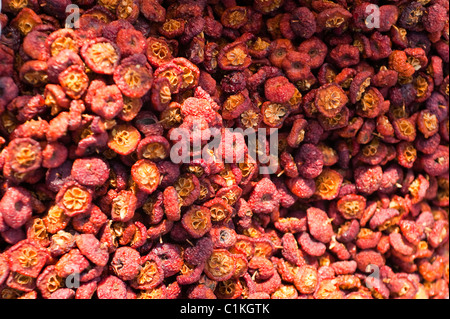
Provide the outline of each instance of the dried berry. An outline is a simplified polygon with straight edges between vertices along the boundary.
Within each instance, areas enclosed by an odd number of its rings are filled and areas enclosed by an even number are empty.
[[[295,156],[295,161],[299,174],[306,179],[312,179],[318,177],[322,172],[324,164],[323,158],[323,154],[318,147],[312,144],[307,143],[303,143],[299,148]]]
[[[131,286],[137,289],[142,290],[147,290],[155,288],[161,283],[164,278],[164,271],[162,267],[162,262],[160,258],[152,253],[147,254],[147,255],[140,258],[140,264],[141,266],[138,274],[131,282]]]
[[[297,178],[287,179],[286,183],[290,191],[295,195],[300,198],[310,198],[316,191],[316,184],[314,180],[312,179],[305,179],[301,177],[295,177]]]
[[[121,155],[128,155],[132,153],[136,149],[139,142],[141,138],[139,131],[133,126],[129,124],[121,124],[116,126],[111,130],[109,134],[108,147],[117,153]]]
[[[337,203],[337,209],[342,215],[345,219],[360,219],[362,216],[366,207],[366,200],[363,196],[354,194],[348,194],[339,199]]]
[[[326,249],[326,245],[321,242],[313,240],[311,237],[307,232],[303,232],[297,239],[303,251],[304,250],[308,255],[315,256],[321,256],[325,253]]]
[[[31,200],[32,202],[32,197],[31,193],[27,190],[21,187],[9,187],[4,194],[0,202],[0,211],[2,218],[2,222],[14,229],[17,229],[24,225],[31,218],[33,210]]]
[[[96,294],[99,299],[125,299],[127,294],[126,283],[114,275],[109,275],[101,280],[97,285]]]
[[[243,70],[249,66],[251,62],[251,58],[248,52],[248,48],[245,44],[237,42],[238,43],[231,43],[222,48],[222,49],[219,53],[217,58],[219,67],[224,70],[229,71],[238,71]]]
[[[146,53],[149,63],[154,67],[158,67],[165,63],[169,62],[173,57],[172,52],[167,42],[162,38],[157,38],[149,37],[147,40],[147,48]]]
[[[109,259],[109,255],[106,249],[101,247],[100,241],[92,234],[82,234],[75,237],[76,244],[81,253],[90,260],[90,261],[99,266],[105,266]]]
[[[315,267],[308,265],[300,266],[295,276],[294,284],[298,291],[303,294],[312,294],[316,290],[319,280],[317,270]]]
[[[65,278],[69,276],[77,273],[79,274],[89,267],[89,262],[81,253],[78,249],[74,248],[67,253],[62,256],[55,265],[55,269],[58,276],[62,278]]]
[[[293,32],[298,36],[303,38],[308,39],[316,32],[316,20],[314,14],[306,7],[297,7],[292,13],[292,17],[290,21],[290,26]]]
[[[248,203],[254,214],[255,213],[269,213],[273,211],[279,204],[279,199],[277,195],[276,187],[271,180],[267,178],[264,178],[256,184],[249,198]]]
[[[382,175],[383,174],[381,166],[377,165],[373,166],[363,166],[356,168],[355,173],[355,181],[356,187],[358,191],[364,194],[371,194],[378,190],[380,186]]]
[[[122,95],[119,89],[116,85],[111,85],[98,89],[94,94],[92,100],[91,107],[92,111],[106,120],[110,120],[116,117],[120,113],[122,112],[123,106],[123,100]]]
[[[211,222],[211,212],[209,208],[193,205],[187,212],[183,214],[181,221],[184,229],[194,238],[199,238],[206,234],[210,230],[212,225]]]
[[[100,186],[104,184],[108,180],[110,172],[109,164],[104,160],[100,158],[93,157],[89,158],[77,159],[73,162],[71,174],[77,182],[78,182],[82,185],[91,187]]]
[[[139,187],[139,189],[149,194],[153,193],[159,185],[160,176],[159,171],[155,163],[151,161],[146,159],[142,159],[137,162],[132,166],[131,173],[133,179]]]
[[[189,206],[199,197],[200,193],[200,184],[198,179],[195,175],[190,173],[186,173],[177,177],[173,185],[177,191],[181,199],[182,206]]]
[[[69,181],[64,184],[56,195],[56,199],[59,205],[63,208],[64,212],[67,216],[71,217],[87,212],[91,208],[92,196],[91,191],[78,183]]]
[[[315,195],[324,200],[329,200],[333,199],[337,197],[341,186],[343,181],[343,176],[338,172],[334,170],[328,168],[324,168],[319,176],[315,180],[316,188]]]
[[[0,297],[24,299],[170,299],[179,298],[244,299],[329,298],[349,299],[448,298],[448,145],[449,137],[448,68],[448,1],[403,1],[387,4],[377,2],[305,0],[206,1],[78,0],[4,0],[0,17],[0,207]]]
[[[17,173],[27,173],[35,170],[39,168],[41,164],[42,160],[41,147],[38,142],[31,138],[17,138],[8,143],[8,153],[7,157],[8,163],[13,171]]]
[[[150,89],[152,87],[153,77],[151,68],[147,64],[147,60],[144,54],[134,54],[122,60],[119,66],[114,71],[113,78],[117,86],[124,95],[130,98],[142,98]]]
[[[278,77],[274,77],[267,80],[264,85],[265,93],[266,98],[275,103],[284,103],[288,102],[290,98],[291,98],[295,91],[295,86],[285,77],[280,76]]]
[[[118,66],[121,56],[120,50],[117,45],[113,42],[105,38],[95,38],[95,39],[88,41],[83,46],[80,51],[80,53],[87,65],[90,69],[97,73],[104,74],[113,74],[116,67]]]
[[[172,276],[178,273],[181,269],[183,265],[183,260],[181,256],[181,250],[179,246],[172,244],[167,243],[163,244],[158,244],[150,251],[160,258],[161,262],[161,265],[163,269],[165,278]]]
[[[9,263],[9,268],[11,272],[25,276],[36,278],[46,263],[49,257],[47,251],[34,241],[30,240],[23,240],[8,249]]]
[[[348,98],[342,89],[337,85],[332,83],[320,87],[316,93],[315,101],[315,105],[320,113],[327,117],[333,117],[337,115],[346,104],[348,102]]]
[[[233,261],[233,257],[229,251],[222,249],[215,249],[206,261],[204,271],[209,278],[213,280],[222,281],[230,279],[233,274],[235,270],[235,265]]]
[[[442,146],[444,145],[439,145],[434,153],[429,155],[424,155],[421,159],[422,164],[426,173],[433,176],[436,176],[444,174],[448,171],[448,166],[449,158],[448,151],[449,153],[448,147]]]

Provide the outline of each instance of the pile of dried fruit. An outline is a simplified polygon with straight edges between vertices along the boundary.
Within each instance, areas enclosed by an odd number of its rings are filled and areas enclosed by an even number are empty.
[[[2,0],[0,54],[0,298],[449,298],[449,145],[449,0],[393,0],[389,1],[325,0]],[[209,147],[215,132],[224,133],[228,127],[249,130],[276,128],[252,145],[235,129],[229,139],[221,137],[217,148]],[[184,141],[186,145],[201,144],[203,157],[191,151],[181,164],[173,160],[175,145]],[[262,154],[276,162],[273,174],[261,173],[268,165]],[[276,157],[269,151],[272,135],[277,134]],[[173,137],[182,129],[190,137]],[[257,158],[248,155],[256,149]]]

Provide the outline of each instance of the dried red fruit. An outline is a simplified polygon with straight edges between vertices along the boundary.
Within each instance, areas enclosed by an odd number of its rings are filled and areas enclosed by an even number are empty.
[[[331,83],[320,87],[317,92],[316,90],[315,105],[320,113],[321,112],[324,116],[329,117],[333,117],[337,115],[346,104],[348,100],[347,96],[341,88],[337,84]]]
[[[6,225],[14,229],[17,229],[24,225],[31,218],[32,212],[32,197],[31,193],[27,190],[21,187],[11,187],[7,189],[0,201],[0,212],[2,216],[2,223],[4,222]]]
[[[109,136],[108,147],[117,153],[121,155],[128,155],[132,153],[136,149],[139,142],[141,138],[139,131],[133,126],[129,124],[121,124],[116,126],[110,131]]]
[[[171,221],[176,221],[180,220],[181,216],[181,202],[178,196],[178,192],[176,190],[173,186],[169,186],[164,190],[163,195],[163,200],[164,212],[167,219]]]
[[[63,210],[67,216],[71,217],[88,212],[91,207],[92,195],[90,190],[74,181],[69,181],[64,183],[60,190],[58,192],[55,199],[58,204]]]
[[[99,266],[105,266],[108,262],[109,258],[109,254],[107,250],[101,246],[100,241],[92,234],[82,234],[75,237],[76,244],[81,253],[93,263]]]
[[[231,247],[235,244],[236,240],[236,232],[233,230],[227,227],[223,226],[219,227],[213,227],[210,231],[209,233],[212,239],[214,248],[219,249],[217,248],[222,248],[226,249]]]
[[[91,187],[100,186],[104,184],[108,179],[110,174],[110,170],[108,162],[103,159],[95,157],[78,159],[73,162],[71,174],[76,181],[82,185]]]
[[[156,287],[161,284],[164,278],[164,270],[162,266],[162,262],[160,258],[152,253],[147,254],[147,255],[140,258],[140,264],[141,266],[138,275],[132,280],[130,284],[133,288],[141,290],[147,290],[152,289]]]
[[[105,38],[94,38],[96,39],[89,40],[84,44],[80,51],[80,53],[88,67],[92,70],[97,73],[104,74],[113,74],[115,69],[118,65],[121,58],[120,50],[117,45],[113,42]]]
[[[361,249],[366,249],[377,248],[381,241],[382,235],[382,233],[373,231],[367,228],[361,228],[357,235],[356,241],[356,245]]]
[[[48,252],[37,243],[32,240],[23,240],[8,249],[9,267],[10,271],[21,275],[36,278],[46,263],[49,257]]]
[[[382,175],[383,174],[381,166],[376,165],[374,166],[362,166],[355,169],[355,181],[356,187],[358,191],[364,194],[371,194],[378,190],[380,186]]]
[[[306,7],[298,7],[292,12],[292,16],[290,20],[290,27],[293,33],[298,36],[303,38],[308,39],[316,32],[316,20],[314,14]]]
[[[158,67],[165,63],[169,62],[173,58],[172,51],[169,46],[167,42],[162,38],[157,38],[149,37],[147,40],[147,48],[146,53],[149,63],[154,67]]]
[[[424,155],[421,159],[424,171],[429,175],[436,176],[444,174],[448,171],[449,154],[449,149],[443,145],[439,145],[434,153],[429,155]]]
[[[315,195],[322,199],[327,200],[331,200],[337,197],[341,186],[343,181],[343,176],[338,172],[334,170],[328,168],[324,168],[319,176],[315,180],[316,188]]]
[[[213,250],[213,244],[212,240],[208,237],[204,237],[197,240],[195,246],[189,247],[185,249],[184,254],[184,260],[188,263],[194,265],[202,265],[211,254]]]
[[[245,44],[237,42],[238,43],[231,43],[222,48],[219,53],[217,58],[218,60],[218,65],[222,70],[231,71],[238,71],[246,69],[251,63],[251,58],[248,52],[248,48]]]
[[[183,117],[191,116],[198,117],[205,120],[209,123],[213,124],[216,119],[216,113],[214,109],[213,110],[213,105],[206,100],[201,98],[189,97],[182,104],[180,110]]]
[[[402,141],[396,145],[397,157],[398,163],[402,166],[406,168],[412,168],[417,158],[417,151],[413,144],[405,141]]]
[[[181,250],[179,246],[173,244],[167,243],[162,243],[164,244],[159,244],[154,247],[150,252],[154,254],[159,257],[161,261],[161,265],[163,269],[165,278],[172,276],[178,273],[181,269],[183,265],[183,260],[181,254]]]
[[[7,158],[8,164],[14,172],[19,173],[27,173],[35,170],[39,168],[41,164],[42,160],[42,150],[40,144],[35,140],[31,138],[16,138],[9,143],[7,147],[8,151],[7,154]]]
[[[298,291],[303,294],[312,294],[316,290],[319,280],[317,270],[315,267],[308,265],[300,266],[295,276],[294,284]]]
[[[74,248],[67,253],[62,256],[55,265],[55,269],[58,276],[62,278],[65,278],[69,276],[77,273],[79,274],[89,267],[89,262],[81,253],[78,249]]]
[[[316,191],[316,184],[314,180],[312,179],[305,179],[301,177],[295,177],[297,178],[287,179],[286,183],[291,192],[295,195],[300,198],[310,198]]]
[[[335,64],[340,68],[344,68],[356,65],[360,62],[360,55],[359,50],[355,47],[351,45],[345,44],[340,44],[330,51],[330,57]]]
[[[326,245],[321,242],[313,240],[311,237],[308,232],[303,232],[297,239],[303,251],[304,250],[308,255],[315,256],[321,256],[325,253],[326,249]]]
[[[233,274],[235,270],[235,263],[234,265],[232,254],[228,251],[224,249],[214,249],[210,256],[206,261],[204,271],[205,273],[210,279],[218,281],[222,281],[230,279]]]
[[[122,57],[131,56],[135,54],[144,54],[146,50],[147,43],[145,38],[140,31],[131,29],[122,29],[117,33],[116,40],[117,46],[119,47]]]
[[[318,147],[313,144],[303,143],[299,148],[295,156],[295,161],[299,174],[303,177],[307,179],[312,179],[318,177],[322,172],[324,164],[323,158],[323,154]]]
[[[90,212],[84,214],[80,214],[72,218],[72,226],[79,232],[86,233],[97,234],[102,226],[107,222],[107,217],[97,206],[93,205]],[[64,213],[59,210],[57,205],[55,208],[55,217],[60,216],[64,219]],[[50,210],[49,213],[50,216]]]
[[[262,178],[255,186],[249,198],[248,203],[254,214],[255,213],[269,213],[278,207],[279,203],[279,199],[277,195],[276,187],[271,180],[267,178]]]
[[[342,215],[345,219],[354,219],[352,218],[360,219],[362,216],[366,207],[366,200],[363,196],[354,194],[348,194],[339,199],[337,203],[337,209]]]
[[[70,21],[76,11],[65,12],[71,1],[5,0],[0,18],[2,33],[0,48],[0,231],[3,242],[0,252],[1,298],[44,299],[95,298],[139,299],[156,298],[379,298],[448,298],[448,166],[448,37],[447,1],[440,0],[385,4],[367,2],[270,0],[244,4],[233,1],[188,2],[79,0],[81,18]],[[179,128],[190,133],[187,146],[195,146],[198,137],[204,152],[190,150],[182,164],[172,163],[171,148],[184,137],[168,139]],[[40,253],[17,257],[14,247],[26,244]],[[255,144],[248,134],[261,128],[272,131]],[[264,173],[266,159],[274,160],[276,177]],[[277,154],[268,146],[278,134]],[[60,28],[65,18],[76,27]],[[17,268],[26,258],[33,267]],[[77,289],[69,287],[79,278]],[[256,150],[256,158],[248,152]]]
[[[308,228],[311,235],[317,240],[324,243],[328,243],[331,239],[334,234],[332,226],[331,221],[325,211],[318,208],[311,207],[307,209],[307,218]]]
[[[84,68],[79,65],[75,64],[70,66],[60,73],[58,77],[59,82],[64,91],[69,97],[73,99],[77,99],[81,98],[86,91],[88,87],[89,81],[88,77],[84,71]]]
[[[145,55],[140,53],[136,53],[122,60],[119,66],[114,71],[113,78],[117,86],[124,95],[130,98],[141,98],[152,88],[153,78],[152,70],[148,64]]]
[[[99,299],[125,299],[127,294],[126,283],[114,275],[109,275],[101,280],[97,285],[96,294]]]
[[[183,227],[188,233],[191,237],[195,238],[199,238],[203,236],[210,230],[212,225],[211,222],[211,212],[209,208],[193,205],[187,212],[182,215],[181,222]]]
[[[277,76],[279,77],[274,77],[267,80],[264,85],[265,95],[267,99],[275,103],[280,103],[282,104],[288,102],[290,98],[291,98],[295,91],[295,87],[287,78],[282,76]]]
[[[115,221],[126,222],[132,219],[134,215],[137,205],[137,197],[130,191],[125,190],[121,190],[112,200],[111,207],[111,219]]]
[[[114,118],[123,111],[123,105],[124,107],[122,95],[119,89],[116,85],[111,85],[98,89],[94,94],[92,100],[91,107],[92,111],[106,120],[110,120]]]
[[[396,220],[398,215],[400,214],[398,210],[393,208],[385,208],[387,209],[382,209],[376,210],[369,223],[370,228],[374,230],[376,229],[381,230],[381,231],[386,229],[393,224]]]

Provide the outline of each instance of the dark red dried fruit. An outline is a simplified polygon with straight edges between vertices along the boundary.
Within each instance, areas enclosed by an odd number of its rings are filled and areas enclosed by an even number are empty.
[[[131,98],[141,98],[152,88],[153,78],[152,70],[148,64],[145,55],[141,54],[134,54],[122,60],[120,64],[114,71],[113,78],[117,86],[124,95]]]
[[[88,67],[92,70],[97,73],[104,74],[113,74],[116,67],[118,66],[121,56],[120,50],[117,45],[113,42],[105,38],[97,38],[87,41],[83,46],[80,51],[80,53]]]
[[[273,0],[237,1],[81,0],[4,0],[0,17],[0,242],[0,298],[85,299],[263,298],[340,299],[448,298],[448,156],[449,127],[448,44],[448,0],[401,1],[387,5],[374,1]]]
[[[206,261],[204,271],[207,276],[212,280],[223,281],[231,278],[234,273],[235,269],[235,265],[233,261],[233,258],[230,252],[224,249],[215,249]]]
[[[197,206],[193,205],[182,217],[181,222],[184,228],[188,233],[188,234],[194,238],[199,238],[206,234],[210,230],[212,225],[211,222],[211,213],[209,209],[205,207]]]
[[[108,262],[109,258],[109,254],[107,250],[101,246],[100,241],[92,234],[82,234],[75,237],[77,247],[83,255],[96,265],[101,266],[105,266]]]
[[[128,124],[121,124],[116,126],[110,131],[109,136],[108,147],[117,153],[121,155],[128,155],[132,153],[136,149],[139,142],[141,138],[139,131],[133,126]]]
[[[23,240],[8,249],[9,267],[10,271],[16,273],[34,278],[38,276],[41,270],[46,263],[49,256],[47,251],[34,241],[30,240]]]
[[[91,208],[92,195],[90,190],[74,181],[68,181],[63,185],[59,191],[56,196],[56,200],[58,204],[64,211],[67,216],[72,217],[80,214],[85,213]]]
[[[110,170],[108,162],[103,159],[95,157],[78,159],[73,162],[71,174],[77,182],[78,182],[82,185],[91,187],[100,186],[104,184],[109,178]]]
[[[123,102],[122,94],[119,89],[116,85],[111,85],[98,89],[94,94],[92,100],[91,107],[92,111],[106,120],[110,120],[114,118],[121,113],[124,105]]]
[[[96,294],[99,299],[125,299],[127,294],[126,283],[114,275],[109,275],[101,280],[97,285]]]

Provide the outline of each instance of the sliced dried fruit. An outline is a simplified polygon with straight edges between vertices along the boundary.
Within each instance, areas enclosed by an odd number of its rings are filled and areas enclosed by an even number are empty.
[[[212,225],[211,222],[211,212],[209,208],[193,205],[187,212],[182,215],[181,222],[183,227],[188,233],[191,237],[195,238],[199,238],[203,236],[210,230]]]
[[[113,42],[105,38],[95,38],[95,39],[87,41],[83,46],[80,51],[80,53],[88,67],[93,71],[97,73],[104,74],[113,74],[115,69],[118,65],[121,58],[120,50],[117,45]]]
[[[128,155],[132,153],[136,149],[138,144],[141,139],[141,136],[138,130],[133,126],[129,124],[121,124],[116,126],[111,130],[109,134],[108,147],[117,153],[121,155]]]

